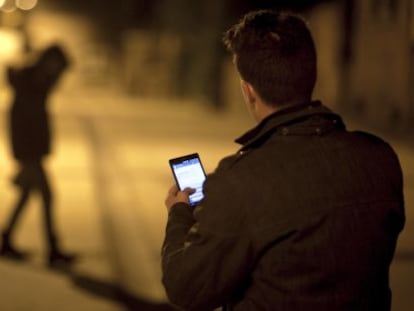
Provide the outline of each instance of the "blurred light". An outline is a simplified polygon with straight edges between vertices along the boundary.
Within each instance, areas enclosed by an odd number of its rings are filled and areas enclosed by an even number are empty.
[[[26,10],[30,10],[34,8],[37,4],[38,0],[16,0],[16,5],[19,9]]]
[[[6,63],[12,61],[17,57],[18,57],[20,52],[22,48],[23,41],[21,35],[18,31],[12,30],[4,30],[0,29],[0,47],[1,45],[0,54],[0,62]]]
[[[2,11],[7,13],[14,12],[16,10],[15,1],[13,0],[0,0],[4,2],[1,7],[1,9]]]
[[[6,0],[0,0],[0,8],[5,4]]]

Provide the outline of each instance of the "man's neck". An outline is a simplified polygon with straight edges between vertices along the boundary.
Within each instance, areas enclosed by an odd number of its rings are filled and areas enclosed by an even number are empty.
[[[260,122],[269,116],[277,112],[288,108],[306,103],[312,101],[310,100],[312,99],[309,98],[305,99],[301,99],[289,101],[282,104],[273,104],[271,105],[261,101],[259,108],[256,115],[256,119],[259,123]]]

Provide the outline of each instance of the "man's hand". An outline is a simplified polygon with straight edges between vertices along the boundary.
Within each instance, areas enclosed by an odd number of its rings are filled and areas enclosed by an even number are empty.
[[[189,196],[195,192],[196,190],[191,188],[187,188],[182,191],[179,191],[178,187],[175,185],[170,188],[170,189],[165,200],[165,205],[168,211],[169,212],[173,205],[177,203],[181,202],[189,204]]]

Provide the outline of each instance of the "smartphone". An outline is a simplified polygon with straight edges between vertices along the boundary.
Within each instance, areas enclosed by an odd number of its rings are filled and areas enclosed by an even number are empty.
[[[192,206],[196,205],[204,198],[203,191],[203,186],[206,176],[204,169],[199,156],[197,153],[191,154],[175,158],[168,160],[173,173],[177,186],[181,191],[188,187],[192,188],[197,190],[189,197],[191,207]]]

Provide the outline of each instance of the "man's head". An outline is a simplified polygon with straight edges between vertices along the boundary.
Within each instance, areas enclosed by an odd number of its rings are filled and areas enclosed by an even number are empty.
[[[314,43],[308,27],[302,18],[292,14],[262,10],[249,13],[242,18],[240,22],[232,27],[225,33],[224,42],[227,47],[233,54],[235,64],[242,80],[248,83],[267,105],[274,107],[279,107],[288,104],[303,102],[311,99],[312,94],[316,79],[316,53]]]

